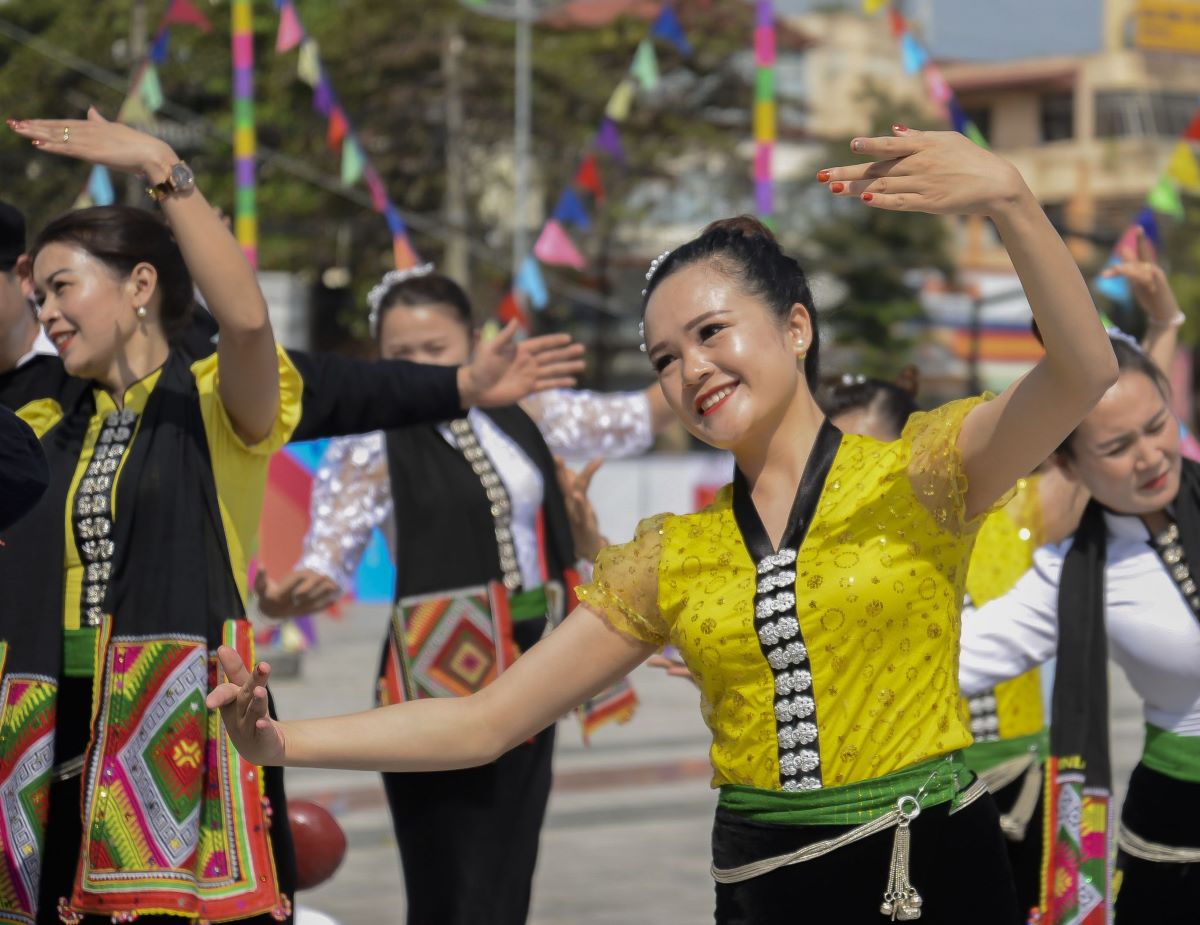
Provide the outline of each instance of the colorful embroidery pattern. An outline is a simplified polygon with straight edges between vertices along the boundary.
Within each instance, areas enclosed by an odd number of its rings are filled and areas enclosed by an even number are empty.
[[[1109,834],[1111,830],[1111,795],[1107,792],[1085,787],[1083,771],[1062,766],[1059,759],[1050,759],[1046,769],[1046,827],[1048,846],[1044,863],[1043,908],[1039,921],[1043,925],[1106,925],[1111,907],[1111,873],[1109,861]]]
[[[217,679],[217,668],[202,638],[178,637],[115,637],[107,648],[95,743],[89,759],[84,805],[84,843],[70,911],[93,914],[176,914],[216,921],[265,913],[282,914],[287,902],[279,893],[268,832],[269,811],[263,798],[261,770],[242,761],[221,728],[218,716],[206,710],[203,698]],[[248,624],[230,621],[225,628],[225,641],[251,660]]]
[[[54,723],[57,685],[48,678],[32,676],[7,676],[0,688],[0,922],[32,925],[36,918],[38,890],[48,806],[49,777],[53,761]],[[7,654],[7,644],[0,642],[0,669]]]

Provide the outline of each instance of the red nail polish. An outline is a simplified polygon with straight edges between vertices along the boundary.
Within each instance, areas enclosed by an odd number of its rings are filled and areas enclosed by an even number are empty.
[[[834,193],[839,193],[843,192],[845,188],[845,184],[839,181],[834,181],[830,186],[831,191]]]
[[[828,181],[830,177],[830,172],[827,170],[822,170],[817,173],[817,177],[818,181],[823,183]]]
[[[864,150],[864,143],[860,140],[854,140],[851,144],[852,150],[856,152],[860,152]]]
[[[892,131],[895,133],[906,133],[909,129],[905,124],[901,123],[897,123],[892,125]]]
[[[869,192],[865,192],[861,194],[861,198],[864,202],[868,202],[872,201],[874,197],[873,193]]]
[[[36,147],[40,147],[42,145],[42,141],[36,139],[31,142],[32,146]]]

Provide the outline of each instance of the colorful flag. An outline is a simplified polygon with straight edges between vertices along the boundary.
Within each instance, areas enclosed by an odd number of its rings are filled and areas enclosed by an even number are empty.
[[[1162,176],[1147,197],[1147,204],[1157,212],[1170,215],[1179,220],[1184,219],[1184,211],[1177,187],[1169,176]]]
[[[620,163],[625,163],[625,154],[616,123],[611,118],[604,118],[595,138],[595,146],[609,154]]]
[[[275,48],[277,53],[285,53],[298,45],[304,40],[304,33],[292,2],[286,0],[280,8],[280,19]]]
[[[537,310],[545,308],[549,301],[548,292],[537,260],[532,256],[527,256],[522,264],[516,280],[516,287],[528,297],[531,305]]]
[[[571,187],[567,187],[562,193],[554,210],[552,217],[562,223],[574,225],[581,230],[586,231],[591,228],[591,221],[581,199]]]
[[[1123,303],[1127,303],[1133,300],[1129,280],[1122,276],[1105,277],[1098,274],[1093,280],[1093,285],[1098,292],[1111,300]],[[1119,259],[1113,255],[1105,264],[1105,269],[1120,263]]]
[[[1183,188],[1189,190],[1194,189],[1200,185],[1200,168],[1189,144],[1186,140],[1182,140],[1176,144],[1167,168],[1167,175]]]
[[[172,0],[162,20],[163,24],[181,24],[194,26],[206,33],[210,32],[212,27],[210,22],[205,15],[187,0]]]
[[[138,91],[149,112],[156,112],[163,106],[164,98],[156,67],[152,62],[148,62],[143,69],[138,85]]]
[[[152,113],[147,107],[140,92],[135,91],[126,97],[118,113],[117,118],[119,122],[136,127],[143,127],[151,125],[154,121]]]
[[[973,121],[968,120],[965,127],[963,134],[980,147],[986,150],[991,149],[981,131]]]
[[[585,266],[585,260],[558,221],[552,219],[547,221],[534,247],[534,255],[545,264],[569,266],[581,271]]]
[[[1140,225],[1148,240],[1157,248],[1161,247],[1161,240],[1157,220],[1154,211],[1148,206],[1143,206],[1139,211],[1135,219],[1135,224]]]
[[[901,37],[901,52],[904,69],[909,74],[919,73],[922,68],[929,60],[928,55],[925,50],[917,41],[911,32],[906,31]]]
[[[340,149],[348,130],[348,125],[341,107],[335,105],[330,115],[327,131],[327,143],[330,149],[336,152]]]
[[[388,205],[386,190],[382,180],[377,171],[372,167],[368,166],[365,171],[365,179],[372,201],[372,206],[376,212],[383,213]]]
[[[1200,141],[1200,111],[1199,109],[1193,117],[1184,133],[1183,138],[1194,141]]]
[[[642,89],[648,92],[655,90],[659,83],[660,77],[659,67],[653,42],[648,38],[642,40],[637,49],[631,67],[631,72],[641,85]]]
[[[597,202],[602,202],[605,196],[605,192],[594,155],[589,154],[581,163],[574,179],[575,184],[587,191],[591,192]]]
[[[314,90],[313,105],[315,111],[327,118],[331,116],[334,107],[334,103],[332,89],[329,83],[325,79],[321,79],[317,84]]]
[[[635,85],[631,79],[625,77],[617,86],[610,97],[605,110],[605,116],[615,122],[623,122],[628,118],[636,90]]]
[[[419,264],[420,260],[412,246],[409,237],[405,233],[393,236],[393,255],[395,268],[399,270],[409,269]]]
[[[674,11],[671,6],[664,6],[651,28],[651,36],[665,40],[673,45],[685,56],[690,55],[691,51],[691,46]]]
[[[863,0],[862,5],[863,12],[867,15],[872,16],[876,14],[887,4],[888,0]]]
[[[342,145],[341,182],[348,186],[352,186],[361,179],[364,167],[363,153],[356,139],[352,136],[346,139]]]
[[[301,45],[297,63],[297,74],[302,81],[311,87],[315,87],[320,83],[321,72],[319,56],[319,46],[314,39],[309,38],[303,41]]]
[[[87,187],[87,194],[95,205],[100,206],[112,205],[115,201],[115,195],[109,172],[103,165],[95,165],[91,171]]]
[[[522,329],[527,331],[529,327],[529,319],[521,306],[515,290],[510,290],[502,301],[497,310],[497,317],[502,325],[506,325],[511,321],[516,320]]]
[[[149,54],[150,60],[157,65],[161,65],[166,61],[169,45],[169,29],[163,27],[155,37]]]

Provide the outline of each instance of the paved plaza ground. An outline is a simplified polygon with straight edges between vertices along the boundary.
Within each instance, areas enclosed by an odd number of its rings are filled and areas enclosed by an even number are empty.
[[[690,684],[643,667],[633,677],[643,704],[631,724],[603,728],[585,749],[574,720],[560,722],[556,760],[556,775],[535,883],[531,925],[666,925],[711,922],[713,890],[708,872],[710,824],[715,797],[708,785],[707,736],[698,711],[698,694]],[[346,831],[350,846],[343,866],[328,884],[297,896],[299,904],[328,914],[344,925],[403,924],[404,897],[400,869],[382,789],[375,774],[294,769],[286,772],[289,795],[314,799],[331,809]],[[300,676],[277,680],[273,687],[281,715],[294,718],[352,711],[368,707],[386,614],[382,606],[351,607],[342,621],[321,620],[319,649],[304,655]],[[1120,792],[1139,754],[1142,734],[1141,708],[1120,671],[1113,671],[1114,776]]]

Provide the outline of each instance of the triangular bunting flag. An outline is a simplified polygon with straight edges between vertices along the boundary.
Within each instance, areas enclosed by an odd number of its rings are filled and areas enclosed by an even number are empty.
[[[1183,138],[1194,141],[1200,141],[1200,110],[1198,110],[1192,119],[1184,133]]]
[[[95,204],[86,188],[76,198],[71,207],[71,211],[89,208]]]
[[[862,9],[865,14],[871,16],[876,14],[887,4],[888,0],[863,0]]]
[[[901,38],[901,52],[904,69],[908,74],[917,74],[928,61],[928,56],[924,49],[917,41],[911,32],[906,31]]]
[[[1182,140],[1176,144],[1167,168],[1167,175],[1184,189],[1191,190],[1200,185],[1200,168],[1188,142]]]
[[[376,212],[382,213],[386,210],[388,203],[385,187],[377,171],[372,167],[368,167],[365,175],[366,183],[372,199],[372,206]]]
[[[400,234],[393,237],[393,255],[395,268],[399,270],[409,269],[417,265],[421,261],[412,246],[407,234]]]
[[[1132,295],[1129,280],[1122,276],[1105,277],[1098,274],[1093,280],[1093,285],[1098,292],[1111,300],[1123,303],[1129,303],[1132,299]],[[1105,268],[1120,264],[1119,258],[1111,257],[1106,263]]]
[[[631,67],[631,72],[645,91],[650,92],[657,88],[660,78],[659,66],[654,46],[651,40],[647,38],[642,40],[637,49]]]
[[[532,307],[537,310],[545,308],[549,301],[547,289],[537,260],[532,256],[527,256],[522,264],[516,280],[516,287],[527,296]]]
[[[362,177],[364,166],[363,152],[355,138],[349,136],[342,145],[341,182],[349,187],[353,185]]]
[[[348,130],[348,125],[341,107],[334,106],[330,115],[327,132],[327,143],[331,150],[338,151],[341,147]]]
[[[164,99],[156,68],[153,63],[148,62],[144,68],[138,84],[138,91],[148,110],[155,113],[162,107]]]
[[[497,310],[497,317],[502,325],[506,325],[515,319],[524,331],[529,329],[529,321],[528,317],[521,307],[515,290],[510,290],[502,301]]]
[[[685,56],[690,55],[691,47],[676,15],[671,6],[664,6],[659,15],[653,23],[650,34],[654,37],[662,39],[674,45]]]
[[[581,164],[575,176],[574,181],[578,186],[592,193],[597,202],[603,201],[605,193],[594,155],[588,155]]]
[[[112,205],[115,201],[115,195],[109,172],[103,165],[95,165],[92,170],[88,180],[87,194],[95,205],[100,206]]]
[[[128,125],[143,127],[153,124],[153,115],[146,105],[140,92],[132,92],[124,101],[117,115],[118,121]]]
[[[211,24],[204,14],[199,10],[188,0],[172,0],[162,20],[163,24],[182,24],[195,26],[207,34],[212,29]]]
[[[334,106],[332,90],[329,84],[325,79],[319,81],[314,89],[313,106],[315,111],[327,118],[331,117]]]
[[[280,8],[280,18],[275,47],[277,53],[287,52],[301,43],[304,38],[304,33],[292,2],[286,0]]]
[[[401,217],[393,204],[389,202],[385,208],[384,213],[390,232],[394,237],[407,235],[407,228]]]
[[[1147,204],[1157,212],[1170,215],[1181,221],[1184,217],[1184,211],[1177,187],[1168,176],[1162,176],[1147,197]]]
[[[312,87],[316,87],[320,81],[320,73],[319,46],[314,39],[308,38],[303,41],[301,45],[297,63],[297,74],[302,81]]]
[[[976,144],[985,150],[989,150],[990,146],[980,130],[973,121],[968,120],[963,134]]]
[[[552,219],[547,221],[534,247],[534,255],[544,263],[552,265],[563,265],[582,270],[586,265],[584,259],[557,220]]]
[[[955,130],[963,134],[966,134],[967,127],[970,121],[956,99],[952,98],[946,101],[946,106],[949,111],[950,119]]]
[[[625,154],[616,123],[609,118],[604,118],[595,138],[596,147],[611,155],[617,161],[623,163],[625,159]]]
[[[1139,210],[1134,223],[1141,226],[1148,240],[1157,248],[1161,247],[1161,239],[1157,221],[1154,211],[1148,206],[1144,206]]]
[[[1124,259],[1127,253],[1134,255],[1134,259],[1136,259],[1137,251],[1137,244],[1139,225],[1135,222],[1124,231],[1113,248],[1113,254],[1120,259]]]
[[[890,6],[888,13],[891,30],[893,38],[900,38],[907,30],[907,24],[901,13],[897,10],[895,6]]]
[[[590,230],[591,221],[582,202],[572,188],[567,187],[562,193],[553,213],[553,218],[563,223],[574,225],[584,231]]]
[[[927,90],[932,98],[940,104],[946,103],[954,94],[939,69],[934,64],[930,64],[925,68],[924,75]]]
[[[626,120],[630,112],[636,89],[632,80],[624,77],[613,92],[606,106],[605,113],[607,118],[619,123]]]
[[[158,65],[165,63],[167,57],[169,44],[169,29],[164,27],[159,32],[153,41],[149,55],[151,61]]]

